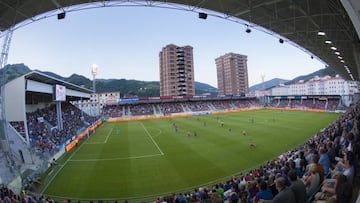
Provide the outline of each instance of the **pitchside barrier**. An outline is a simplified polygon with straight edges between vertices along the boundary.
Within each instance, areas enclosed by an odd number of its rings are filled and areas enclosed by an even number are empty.
[[[87,128],[83,128],[77,132],[77,135],[75,135],[70,139],[69,139],[64,143],[59,145],[59,151],[49,158],[48,161],[47,166],[50,167],[52,161],[55,160],[56,160],[61,157],[64,153],[69,151],[74,147],[75,147],[79,140],[88,135],[92,133],[98,126],[102,124],[103,121],[102,120],[98,120],[91,126]]]
[[[326,110],[318,109],[301,108],[284,108],[270,107],[266,107],[266,109],[275,110],[284,110],[299,111],[303,111],[318,112],[326,112]]]
[[[73,137],[71,141],[67,141],[67,144],[65,148],[66,152],[70,151],[72,148],[76,146],[79,141],[79,140],[88,135],[92,132],[99,126],[104,122],[102,120],[98,120],[98,121],[94,123],[94,124],[89,127],[85,129],[80,133],[77,135]]]

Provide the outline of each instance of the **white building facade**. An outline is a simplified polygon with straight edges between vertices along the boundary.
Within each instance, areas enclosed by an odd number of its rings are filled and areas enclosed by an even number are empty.
[[[335,77],[327,76],[321,78],[317,76],[305,82],[302,80],[296,83],[288,85],[280,85],[273,88],[270,90],[272,96],[291,95],[337,95],[344,96],[353,95],[359,93],[359,85],[357,81],[348,81],[337,75]]]
[[[349,106],[355,99],[354,95],[359,94],[359,82],[355,81],[348,81],[344,79],[338,75],[334,77],[328,76],[320,77],[316,76],[308,81],[304,81],[302,80],[296,83],[288,85],[279,85],[275,87],[270,90],[270,96],[289,96],[296,95],[300,96],[313,95],[311,96],[318,95],[323,95],[321,96],[330,95],[337,95],[341,96],[341,101],[343,105]]]
[[[71,103],[88,114],[92,116],[97,116],[101,115],[103,107],[106,105],[115,104],[117,104],[120,98],[120,92],[118,91],[106,91],[102,92],[92,93],[89,100],[82,100],[73,102]]]

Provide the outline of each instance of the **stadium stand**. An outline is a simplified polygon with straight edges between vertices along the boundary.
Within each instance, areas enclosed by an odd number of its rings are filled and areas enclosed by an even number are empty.
[[[9,122],[12,127],[21,135],[22,135],[23,138],[25,138],[25,129],[24,122],[22,121],[13,121]]]
[[[289,97],[274,99],[271,100],[267,105],[271,107],[282,108],[289,108],[308,109],[314,109],[319,110],[334,111],[339,107],[340,103],[340,99],[338,98],[331,98],[323,97],[315,96],[317,97],[309,98],[295,98]]]
[[[147,103],[140,102],[138,103],[121,103],[114,105],[105,105],[102,114],[103,117],[114,117],[112,118],[121,117],[137,116],[156,115],[166,115],[180,113],[190,112],[211,111],[223,111],[254,107],[262,107],[262,104],[258,100],[254,98],[248,99],[240,99],[204,100],[187,100],[187,99],[175,101],[154,101]]]
[[[233,104],[231,102],[227,101],[216,101],[212,102],[212,104],[215,109],[215,110],[220,111],[228,110],[230,109],[234,109]]]
[[[153,115],[154,113],[154,108],[152,104],[130,104],[128,106],[130,110],[130,115],[134,116],[147,115]]]
[[[76,135],[77,131],[82,128],[89,126],[91,122],[97,119],[82,112],[76,107],[69,103],[63,103],[62,113],[64,124],[63,130],[59,131],[56,127],[56,113],[55,105],[51,105],[48,107],[41,109],[37,109],[36,111],[27,113],[27,119],[30,142],[31,146],[34,148],[36,153],[40,156],[45,156],[47,157],[56,153],[59,149],[59,145],[63,143],[67,140]]]
[[[124,109],[123,111],[124,107],[125,106],[115,105],[106,105],[105,107],[104,105],[103,112],[103,116],[106,117],[122,117],[123,115]]]
[[[209,102],[205,101],[197,101],[195,102],[188,102],[187,105],[190,110],[190,111],[194,112],[199,111],[209,111],[210,109],[209,104],[210,106]]]
[[[171,103],[169,102],[167,103],[162,103],[158,104],[158,106],[160,109],[162,113],[162,114],[166,115],[174,113],[179,113],[184,112],[184,110],[180,104],[178,103],[171,102]]]

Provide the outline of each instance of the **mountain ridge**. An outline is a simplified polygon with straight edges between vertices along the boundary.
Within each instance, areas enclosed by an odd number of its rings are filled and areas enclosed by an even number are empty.
[[[128,95],[147,96],[159,96],[160,90],[160,81],[143,81],[131,79],[130,80],[124,79],[100,79],[96,79],[96,89],[99,90],[112,89],[120,92],[122,96]],[[248,88],[251,91],[262,89],[269,89],[278,85],[283,84],[287,85],[295,83],[301,80],[306,81],[316,76],[322,77],[326,75],[333,76],[337,75],[335,71],[328,67],[325,68],[306,75],[299,76],[291,80],[282,79],[278,78],[274,78],[263,83],[256,84]],[[64,77],[52,72],[47,71],[43,71],[35,69],[35,71],[42,73],[55,78],[61,80],[84,87],[85,88],[92,89],[93,83],[90,79],[78,74],[74,73],[68,77]],[[5,82],[12,80],[22,75],[32,71],[29,67],[22,63],[18,64],[7,64],[4,68],[0,70],[0,74],[6,73],[6,78]],[[195,81],[195,94],[198,95],[204,94],[217,95],[217,88],[205,83]]]
[[[256,84],[250,87],[249,88],[250,91],[256,91],[254,90],[264,89],[266,90],[274,87],[280,84],[282,84],[289,85],[301,81],[299,80],[307,81],[315,77],[316,76],[323,77],[327,75],[331,76],[332,77],[336,76],[337,73],[332,69],[329,67],[327,67],[311,73],[310,73],[306,75],[299,76],[291,80],[288,80],[276,78],[270,80],[263,83]]]
[[[129,79],[131,80],[123,79],[106,79],[96,78],[96,90],[101,90],[110,88],[121,93],[122,96],[130,94],[131,95],[136,95],[141,97],[146,96],[159,96],[160,92],[160,81],[144,81]],[[92,89],[93,81],[86,77],[75,73],[68,77],[64,77],[52,72],[35,69],[34,71],[36,71],[54,78],[68,82],[88,89]],[[22,63],[18,64],[7,64],[4,68],[0,70],[0,74],[6,73],[5,83],[32,71],[29,67]],[[213,95],[217,95],[217,88],[205,83],[195,81],[195,91],[196,95],[207,94]]]

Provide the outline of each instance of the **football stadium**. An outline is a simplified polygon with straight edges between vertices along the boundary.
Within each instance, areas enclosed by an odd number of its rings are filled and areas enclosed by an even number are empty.
[[[26,112],[27,125],[20,121],[9,122],[8,129],[10,139],[14,141],[10,146],[21,154],[20,158],[9,156],[7,164],[15,177],[19,161],[37,166],[23,172],[24,178],[20,177],[9,185],[15,189],[20,180],[25,194],[53,201],[64,201],[151,202],[155,201],[164,202],[213,202],[230,201],[243,202],[253,198],[249,192],[252,184],[257,189],[257,183],[265,181],[274,187],[275,178],[292,170],[297,171],[301,177],[308,172],[306,166],[320,159],[320,151],[325,150],[329,152],[337,146],[339,151],[328,158],[333,166],[328,166],[322,176],[329,176],[345,146],[352,146],[354,152],[358,150],[354,133],[357,129],[357,113],[360,107],[354,104],[347,112],[338,111],[341,99],[336,96],[318,97],[274,97],[264,106],[257,97],[233,96],[217,97],[179,96],[131,98],[104,106],[101,116],[91,116],[77,108],[71,101],[76,101],[90,90],[35,72],[32,72],[7,83],[5,92],[12,91],[15,86],[26,83],[24,91],[12,92],[13,96],[24,100],[5,100],[6,105],[24,106],[31,108],[30,103],[36,100],[36,110]],[[65,89],[73,95],[66,101],[61,91]],[[56,128],[57,122],[61,122],[65,130],[61,131]],[[57,108],[61,108],[62,121],[58,121]],[[13,110],[7,117],[16,116],[17,112],[13,106]],[[23,142],[30,141],[30,148],[24,148]],[[48,95],[46,91],[54,91],[54,95]],[[306,197],[315,198],[313,192]],[[29,133],[24,132],[26,125]],[[328,145],[334,145],[331,149]]]
[[[360,146],[360,105],[358,91],[351,94],[325,94],[323,83],[315,81],[310,88],[320,90],[308,94],[298,91],[296,95],[266,95],[250,94],[247,90],[238,94],[201,95],[187,94],[186,90],[194,87],[185,83],[184,52],[180,47],[175,54],[182,54],[177,79],[183,83],[178,87],[180,94],[142,97],[135,96],[126,98],[111,92],[102,93],[95,91],[95,76],[92,90],[37,71],[32,71],[8,81],[1,75],[0,164],[0,202],[126,202],[187,203],[193,202],[216,203],[242,203],[287,202],[291,203],[330,202],[360,202],[360,184],[359,168]],[[220,17],[247,26],[246,32],[250,33],[251,29],[261,29],[279,38],[280,43],[292,43],[331,67],[351,84],[359,83],[360,55],[359,37],[360,33],[359,3],[353,0],[289,1],[284,0],[266,1],[209,1],[103,1],[61,0],[43,1],[27,0],[11,2],[0,0],[0,35],[3,40],[1,68],[6,65],[12,33],[18,28],[42,19],[55,16],[59,20],[64,19],[67,13],[91,8],[125,6],[133,2],[137,6],[156,6],[195,12],[204,20],[208,17]],[[105,103],[94,102],[96,97]],[[342,84],[331,84],[334,89]]]

